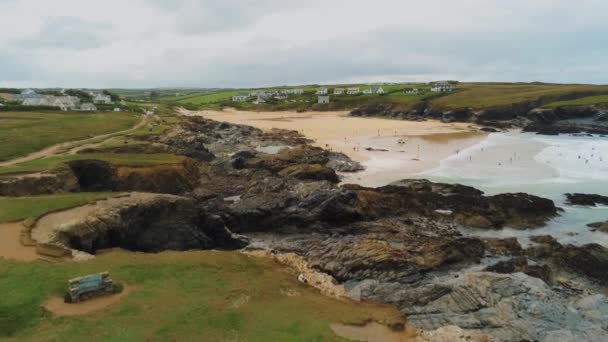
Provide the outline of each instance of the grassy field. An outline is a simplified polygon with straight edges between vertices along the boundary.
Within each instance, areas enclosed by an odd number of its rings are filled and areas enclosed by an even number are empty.
[[[376,102],[389,103],[407,110],[425,99],[438,95],[430,92],[430,86],[421,84],[384,85],[385,94],[380,96],[359,94],[354,96],[348,95],[333,96],[333,90],[337,87],[358,87],[362,91],[367,89],[369,85],[357,84],[353,85],[335,85],[323,86],[328,88],[332,103],[325,105],[316,104],[318,99],[315,93],[319,86],[307,86],[297,87],[304,90],[304,95],[289,97],[297,102],[288,102],[280,100],[268,99],[265,105],[255,105],[250,102],[231,102],[232,96],[242,92],[249,93],[255,90],[263,90],[267,91],[284,89],[288,87],[277,87],[265,89],[256,89],[224,91],[208,94],[191,96],[178,99],[171,103],[191,109],[220,109],[226,107],[232,107],[243,110],[343,110],[355,108],[359,106]],[[417,87],[421,92],[417,95],[404,94],[402,90],[409,87]]]
[[[102,255],[91,261],[50,264],[42,262],[22,263],[0,259],[0,292],[2,296],[0,303],[0,339],[11,341],[266,341],[343,341],[331,332],[329,324],[335,322],[360,323],[368,319],[397,322],[399,315],[395,309],[383,306],[340,301],[323,296],[314,289],[297,282],[296,275],[271,261],[247,256],[232,252],[201,252],[146,254],[118,252]],[[48,297],[65,293],[67,278],[108,270],[114,278],[135,288],[125,299],[107,308],[84,316],[56,317],[39,307]]]
[[[30,112],[1,112],[0,117],[0,161],[13,159],[45,148],[54,144],[88,138],[93,135],[100,135],[128,129],[137,123],[139,116],[131,113],[119,113],[115,112],[99,113],[77,113],[55,112],[36,113]]]
[[[114,164],[120,165],[139,166],[161,164],[167,164],[178,163],[184,160],[184,157],[168,154],[130,154],[96,153],[90,154],[81,154],[57,156],[43,159],[38,159],[10,166],[0,168],[0,175],[27,173],[51,170],[66,162],[76,160],[100,160],[107,161]]]
[[[589,93],[608,93],[608,86],[582,85],[563,85],[541,84],[460,84],[456,92],[452,94],[432,100],[431,105],[436,108],[441,109],[471,108],[478,109],[497,107],[539,100],[544,103],[552,102],[557,100],[563,96],[576,96],[577,92],[581,96],[589,96]]]
[[[568,85],[533,83],[463,83],[456,85],[456,92],[439,94],[430,92],[430,84],[398,84],[382,85],[387,94],[382,95],[332,96],[334,87],[358,87],[362,90],[367,89],[368,85],[359,84],[347,85],[327,85],[332,102],[328,105],[318,105],[315,93],[318,86],[303,86],[305,93],[300,96],[289,96],[298,102],[294,103],[269,99],[265,105],[255,105],[250,102],[232,102],[231,97],[240,92],[248,93],[253,90],[231,91],[223,91],[201,95],[194,95],[177,99],[171,103],[193,109],[220,109],[226,107],[232,107],[244,110],[346,110],[375,103],[389,104],[398,109],[408,110],[423,102],[427,102],[433,109],[444,110],[470,107],[476,109],[498,107],[535,101],[545,104],[561,100],[565,98],[573,99],[595,95],[608,94],[608,86],[586,85]],[[415,95],[403,94],[403,88],[419,88],[419,94]],[[603,98],[594,97],[588,99],[592,105],[596,101],[604,101]],[[282,87],[275,87],[264,90],[276,90]]]
[[[578,106],[582,106],[598,104],[608,104],[608,95],[602,95],[596,96],[585,97],[573,100],[565,101],[559,101],[550,103],[543,106],[545,108],[555,108],[559,107]]]
[[[113,194],[108,193],[72,193],[68,194],[63,194],[23,197],[13,198],[15,197],[0,197],[0,223],[12,222],[22,220],[31,217],[36,217],[51,211],[67,208],[89,203],[98,200],[107,198]]]

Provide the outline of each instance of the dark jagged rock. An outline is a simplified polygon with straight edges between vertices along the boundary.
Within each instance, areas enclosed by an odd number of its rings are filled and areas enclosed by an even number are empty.
[[[134,193],[126,197],[120,197],[98,202],[92,212],[75,212],[70,221],[60,225],[54,225],[52,219],[47,222],[44,217],[33,227],[33,237],[40,243],[58,244],[90,253],[94,253],[101,249],[119,247],[134,251],[155,252],[170,250],[208,249],[212,248],[235,249],[244,247],[247,243],[245,239],[230,232],[219,217],[200,210],[193,199],[169,195]]]
[[[199,173],[197,164],[186,158],[183,162],[174,164],[166,164],[134,167],[128,166],[113,165],[105,161],[91,160],[79,160],[70,162],[67,164],[78,181],[80,191],[138,191],[173,194],[179,194],[192,191],[198,183]]]
[[[595,206],[598,204],[608,205],[608,196],[599,195],[595,194],[568,193],[566,196],[568,204],[572,205]]]
[[[559,244],[552,236],[537,236],[530,239],[539,245],[527,248],[526,253],[531,259],[549,262],[553,268],[560,269],[583,276],[604,286],[608,285],[608,252],[608,248],[602,246],[597,244],[587,244],[582,246],[566,245]]]
[[[587,226],[591,228],[591,231],[597,231],[605,233],[608,233],[608,221],[604,222],[599,222],[588,224]]]
[[[346,155],[342,153],[334,152],[329,153],[329,160],[325,166],[334,170],[337,172],[356,172],[361,171],[365,169],[363,165],[358,162],[352,160]]]
[[[485,271],[506,274],[521,272],[533,277],[541,279],[547,283],[551,284],[552,280],[551,275],[551,271],[549,267],[545,265],[530,265],[526,257],[520,256],[505,261],[501,261],[493,265],[486,268]]]

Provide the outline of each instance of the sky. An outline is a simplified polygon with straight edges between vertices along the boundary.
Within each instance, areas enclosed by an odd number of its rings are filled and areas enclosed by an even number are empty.
[[[450,79],[465,81],[537,81],[567,83],[608,84],[608,1],[602,0],[301,0],[0,0],[0,87],[80,87],[103,88],[200,87],[242,88],[279,85],[427,81]]]

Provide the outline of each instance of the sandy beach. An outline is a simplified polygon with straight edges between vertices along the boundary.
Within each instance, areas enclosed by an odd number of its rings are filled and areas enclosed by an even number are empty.
[[[351,117],[348,112],[308,112],[304,113],[288,112],[255,112],[231,110],[217,111],[202,111],[194,112],[183,110],[182,115],[198,115],[214,120],[253,126],[265,130],[275,128],[293,130],[297,131],[314,141],[314,145],[349,155],[352,159],[362,162],[368,169],[367,173],[376,173],[391,169],[402,174],[413,174],[436,167],[444,159],[483,140],[486,135],[467,123],[443,123],[439,121],[411,121],[371,118]]]

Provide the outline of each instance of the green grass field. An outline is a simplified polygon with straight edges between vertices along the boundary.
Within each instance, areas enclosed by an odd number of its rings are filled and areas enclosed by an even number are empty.
[[[0,175],[28,173],[46,171],[56,168],[65,162],[77,160],[100,160],[109,162],[118,165],[140,166],[160,164],[170,164],[182,162],[185,157],[168,154],[133,154],[93,153],[91,154],[81,154],[57,156],[44,159],[38,159],[10,166],[0,168]]]
[[[232,102],[231,97],[240,92],[248,93],[253,90],[231,91],[224,91],[201,95],[193,95],[177,99],[171,103],[193,109],[220,109],[226,107],[232,107],[243,110],[347,110],[374,103],[390,104],[398,109],[407,110],[423,102],[428,102],[433,109],[444,110],[470,107],[476,109],[480,109],[505,106],[535,101],[539,101],[541,105],[557,101],[563,98],[572,98],[591,97],[583,104],[593,104],[606,99],[592,95],[608,94],[608,86],[590,85],[570,85],[531,83],[463,83],[456,85],[456,92],[439,94],[430,92],[430,84],[414,84],[382,85],[387,94],[382,95],[332,96],[334,87],[359,87],[361,91],[369,87],[363,84],[341,85],[326,85],[330,93],[331,101],[330,105],[318,105],[315,93],[318,86],[301,86],[305,91],[305,95],[289,97],[298,101],[294,103],[269,99],[265,105],[255,105],[250,102]],[[403,94],[403,88],[418,88],[420,92],[416,95]],[[282,89],[275,87],[264,90]]]
[[[543,106],[545,108],[570,107],[568,106],[582,106],[598,104],[608,104],[608,95],[601,95],[599,96],[595,96],[585,97],[573,100],[565,101],[560,101],[549,103]]]
[[[37,217],[48,212],[85,204],[98,200],[107,198],[113,194],[110,193],[71,193],[67,194],[45,195],[40,196],[20,197],[16,198],[12,197],[0,197],[0,223],[12,222],[22,220],[31,217]]]
[[[440,109],[472,108],[479,109],[506,106],[539,100],[543,103],[554,102],[562,96],[576,96],[577,92],[581,96],[589,96],[589,93],[608,93],[608,86],[582,85],[563,85],[541,84],[460,84],[457,91],[452,94],[435,99],[431,101],[431,106]]]
[[[325,297],[312,288],[297,282],[295,274],[269,260],[250,257],[234,252],[198,252],[149,254],[118,252],[102,255],[91,261],[50,264],[42,262],[23,263],[0,259],[0,294],[0,339],[11,341],[267,341],[343,341],[330,330],[329,323],[361,323],[369,319],[394,322],[398,320],[399,314],[395,309],[384,306],[341,301]],[[43,310],[40,306],[48,297],[64,294],[67,280],[73,277],[108,270],[114,278],[134,288],[133,292],[119,302],[107,308],[84,316],[58,317]]]
[[[83,113],[49,112],[40,113],[24,112],[1,112],[0,117],[0,161],[13,159],[45,148],[52,145],[64,142],[85,139],[93,135],[100,135],[129,129],[137,123],[139,116],[131,113],[118,113],[114,112],[100,113]]]

